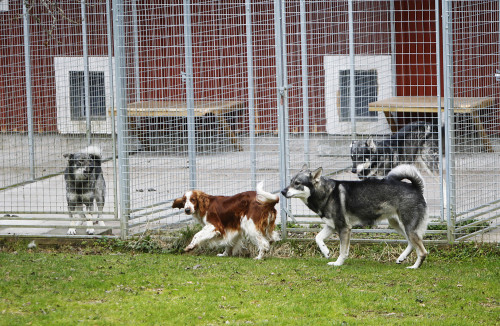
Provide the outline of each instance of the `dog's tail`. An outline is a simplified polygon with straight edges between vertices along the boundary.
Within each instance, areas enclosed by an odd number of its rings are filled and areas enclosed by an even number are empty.
[[[264,184],[263,180],[257,184],[256,190],[257,194],[257,201],[261,203],[268,204],[266,203],[275,204],[280,201],[279,200],[279,196],[278,195],[267,192],[263,189]]]
[[[82,153],[83,153],[96,156],[100,158],[102,158],[102,153],[100,148],[96,146],[89,146],[83,150],[82,149]]]
[[[424,186],[424,181],[421,175],[415,166],[406,164],[398,166],[390,171],[386,178],[394,179],[400,181],[404,179],[408,179],[413,185],[417,187],[423,195],[425,184]]]

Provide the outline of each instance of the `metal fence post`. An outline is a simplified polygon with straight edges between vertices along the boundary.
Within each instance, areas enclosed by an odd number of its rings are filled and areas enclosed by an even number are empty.
[[[252,29],[251,25],[252,21],[251,0],[245,0],[246,35],[247,53],[247,73],[248,87],[249,131],[251,175],[251,185],[252,189],[256,189],[256,177],[257,163],[256,154],[255,131],[255,103],[254,99],[255,95],[254,89],[253,58]]]
[[[445,100],[444,104],[445,126],[445,149],[446,171],[446,200],[448,205],[447,216],[447,234],[449,242],[454,242],[455,214],[455,210],[454,182],[452,174],[454,170],[454,159],[452,150],[454,147],[454,142],[452,138],[453,120],[453,75],[452,58],[453,50],[450,13],[451,3],[446,0],[442,2],[443,39],[444,43],[443,48],[443,54],[444,92]]]
[[[127,135],[128,131],[127,122],[127,92],[126,69],[126,55],[124,41],[125,36],[123,23],[124,7],[122,0],[114,0],[113,3],[114,34],[113,32],[114,40],[115,64],[116,88],[117,129],[118,133],[118,157],[120,188],[119,194],[120,198],[121,238],[124,239],[128,236],[128,223],[130,216],[130,192],[128,144],[127,143],[128,139]]]
[[[300,38],[301,42],[301,59],[302,87],[303,109],[303,124],[304,146],[304,163],[309,166],[310,160],[310,145],[309,128],[310,130],[309,121],[309,94],[308,90],[309,86],[308,81],[308,75],[307,44],[307,36],[306,13],[306,7],[305,0],[300,0],[300,20],[301,34]]]
[[[91,125],[91,114],[90,91],[89,69],[88,50],[87,30],[86,9],[86,0],[81,0],[81,6],[82,28],[83,54],[84,74],[84,101],[86,124],[86,128],[87,144],[90,145],[91,143],[92,128]]]
[[[391,86],[392,96],[397,96],[397,80],[396,76],[397,72],[396,67],[397,64],[396,59],[396,37],[395,14],[395,7],[394,0],[390,0],[390,35],[391,57]],[[393,113],[393,118],[397,115]]]
[[[441,86],[441,78],[439,78],[439,73],[441,70],[441,47],[440,34],[441,36],[440,27],[440,11],[439,0],[435,0],[435,4],[436,44],[436,59],[437,83],[437,107],[441,108],[442,99],[441,94],[442,87]],[[443,147],[442,145],[444,141],[442,132],[440,127],[442,126],[443,116],[442,110],[438,109],[437,112],[438,136],[438,150],[440,159],[439,162],[439,177],[441,181],[439,191],[441,200],[440,201],[440,220],[444,222],[444,200],[443,200],[446,195],[444,192],[443,184],[442,179],[443,181]]]
[[[107,33],[108,34],[107,43],[109,75],[110,97],[111,128],[112,148],[113,176],[113,181],[114,185],[113,189],[114,197],[114,203],[115,209],[113,210],[115,218],[119,218],[118,207],[119,209],[118,190],[118,179],[117,175],[118,171],[117,164],[117,157],[116,134],[116,120],[115,113],[116,108],[115,104],[114,85],[113,52],[113,40],[112,23],[111,0],[106,0],[106,11]]]
[[[31,71],[30,48],[30,38],[29,17],[28,12],[26,6],[26,2],[23,1],[23,24],[24,44],[25,72],[26,90],[27,112],[28,136],[29,163],[30,167],[30,175],[32,180],[36,179],[35,178],[35,172],[34,168],[35,164],[34,147],[34,138],[33,115],[32,89],[31,78]]]
[[[186,70],[185,75],[186,93],[187,115],[188,141],[189,174],[189,180],[190,188],[192,189],[196,188],[196,143],[194,109],[194,94],[193,71],[193,54],[191,30],[191,23],[190,0],[184,0],[183,5],[184,13],[184,29],[185,51],[185,60]]]
[[[350,103],[351,132],[354,139],[356,132],[356,117],[355,112],[356,108],[355,103],[355,55],[354,38],[353,5],[352,0],[348,0],[348,14],[349,20],[348,24],[349,32],[349,43],[350,79],[349,77],[350,85]]]
[[[284,26],[284,10],[281,0],[274,0],[274,7],[275,38],[276,60],[276,64],[277,100],[278,128],[279,139],[280,171],[280,189],[282,189],[286,186],[287,178],[287,165],[288,161],[287,150],[287,116],[286,111],[288,107],[287,104],[286,65],[285,56],[285,42],[284,38],[285,32],[283,28]],[[282,231],[282,238],[286,239],[286,228],[288,211],[287,206],[288,201],[284,196],[280,195],[280,208]]]

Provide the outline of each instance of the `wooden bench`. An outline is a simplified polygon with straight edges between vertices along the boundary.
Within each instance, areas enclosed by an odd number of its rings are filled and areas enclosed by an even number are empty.
[[[393,112],[431,113],[437,113],[438,105],[438,97],[432,96],[400,96],[369,103],[368,107],[370,111],[379,111],[384,112],[392,132],[398,131],[398,126],[391,114]],[[453,99],[453,108],[455,113],[471,115],[474,123],[474,127],[480,135],[487,152],[493,152],[490,141],[480,118],[480,109],[492,106],[495,102],[493,98],[483,97],[459,97]],[[445,99],[441,99],[441,109],[443,112]]]
[[[130,103],[127,107],[127,113],[128,117],[135,118],[173,117],[178,117],[187,118],[188,114],[188,110],[186,102],[178,101],[141,101],[139,102]],[[209,115],[213,115],[222,128],[229,136],[236,150],[241,151],[242,149],[233,130],[227,121],[225,115],[235,112],[244,108],[244,102],[234,101],[201,101],[195,102],[194,113],[194,117],[205,117]]]

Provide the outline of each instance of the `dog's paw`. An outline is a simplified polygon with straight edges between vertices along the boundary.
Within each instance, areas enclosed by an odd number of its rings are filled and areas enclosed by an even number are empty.
[[[223,253],[217,254],[218,257],[225,257],[229,255],[225,252]]]
[[[87,229],[86,232],[88,235],[93,235],[95,231],[94,229]]]
[[[345,259],[342,259],[340,258],[338,259],[334,262],[329,262],[328,265],[333,266],[339,266],[343,265]]]
[[[68,235],[76,235],[76,229],[74,228],[69,228],[67,232]]]
[[[195,246],[191,245],[188,245],[188,246],[184,248],[184,252],[188,252],[194,249]]]
[[[420,267],[418,266],[412,265],[414,266],[409,266],[405,268],[409,269],[417,269]]]

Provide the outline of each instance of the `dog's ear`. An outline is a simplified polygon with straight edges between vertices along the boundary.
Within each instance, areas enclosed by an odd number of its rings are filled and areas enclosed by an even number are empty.
[[[184,208],[185,202],[185,198],[183,195],[183,197],[175,199],[172,205],[172,208],[177,208],[181,209]]]
[[[73,159],[74,155],[73,157],[73,154],[69,154],[67,154],[69,153],[63,154],[63,157],[69,160],[72,159]]]
[[[99,155],[91,154],[89,155],[92,160],[93,161],[95,166],[101,166],[101,157]]]
[[[101,156],[96,154],[89,154],[89,155],[92,159],[97,161],[98,160],[100,161],[101,160]]]
[[[371,137],[369,137],[366,142],[366,146],[373,152],[375,152],[377,148],[377,147],[374,141]]]
[[[304,164],[301,169],[301,171],[305,171],[308,170],[308,165],[306,164]]]
[[[322,172],[322,167],[319,167],[319,168],[312,172],[312,177],[314,182],[317,183],[321,180],[320,179]]]

